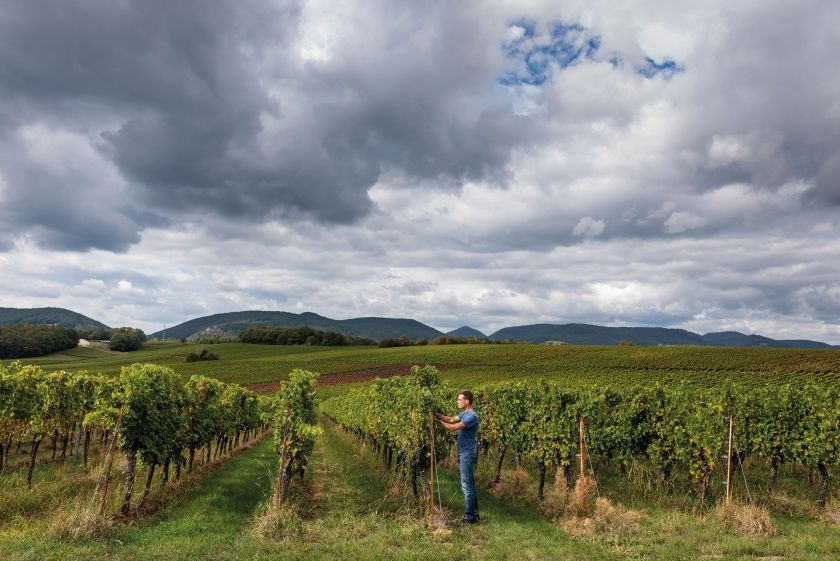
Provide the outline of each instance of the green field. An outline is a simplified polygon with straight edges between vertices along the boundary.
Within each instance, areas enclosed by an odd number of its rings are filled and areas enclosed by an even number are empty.
[[[642,467],[628,479],[600,470],[601,493],[641,513],[640,523],[630,530],[614,527],[575,536],[543,515],[533,495],[534,472],[527,470],[524,496],[510,500],[481,489],[482,524],[474,528],[454,528],[450,535],[430,535],[417,504],[390,491],[392,481],[372,451],[325,419],[304,483],[295,482],[292,502],[300,510],[291,531],[281,539],[260,539],[252,532],[262,503],[267,499],[277,462],[269,439],[236,456],[167,502],[165,507],[130,524],[118,523],[101,537],[77,540],[62,538],[63,521],[72,516],[75,495],[93,486],[76,465],[61,475],[53,464],[40,467],[36,488],[27,494],[19,468],[0,478],[0,558],[14,560],[99,558],[110,559],[427,559],[463,555],[484,559],[775,559],[832,560],[840,558],[840,498],[835,480],[827,512],[813,509],[813,488],[802,489],[809,474],[783,467],[774,497],[760,500],[772,507],[777,536],[742,535],[724,526],[711,507],[701,511],[683,483],[664,491]],[[705,386],[732,381],[748,386],[808,382],[840,387],[840,351],[674,347],[590,347],[521,345],[462,345],[395,348],[357,348],[282,347],[236,344],[204,346],[175,343],[149,343],[140,351],[122,354],[83,348],[27,361],[47,368],[117,373],[121,366],[135,362],[153,362],[170,366],[181,375],[203,374],[243,385],[282,379],[293,367],[321,372],[324,381],[337,374],[400,365],[429,363],[442,366],[443,376],[454,387],[472,387],[512,379],[544,377],[572,385],[607,384],[625,387],[657,381]],[[457,471],[442,471],[441,492],[443,505],[455,518],[462,507]],[[220,356],[219,362],[185,363],[184,356],[205,347]],[[368,382],[326,386],[318,391],[324,398]],[[748,465],[746,475],[757,494],[765,474]],[[479,464],[479,481],[487,481],[494,462],[492,454]]]
[[[169,366],[182,375],[203,374],[228,382],[247,384],[278,380],[294,368],[303,368],[327,375],[394,365],[428,364],[445,365],[444,378],[455,385],[473,386],[518,378],[544,377],[577,386],[591,384],[625,386],[655,382],[692,384],[702,386],[731,382],[751,386],[768,384],[812,382],[836,387],[840,385],[840,350],[762,349],[746,349],[715,347],[624,347],[509,344],[501,345],[456,345],[391,348],[351,347],[273,346],[232,343],[206,346],[176,343],[147,343],[141,350],[129,353],[117,353],[81,348],[23,362],[37,364],[47,369],[83,369],[111,374],[118,373],[121,366],[135,362],[152,362]],[[185,363],[186,354],[206,347],[219,355],[220,361]],[[345,390],[332,387],[326,393]]]

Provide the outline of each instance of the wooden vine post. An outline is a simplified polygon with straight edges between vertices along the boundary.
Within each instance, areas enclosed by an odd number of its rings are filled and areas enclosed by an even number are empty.
[[[433,522],[433,518],[435,513],[435,445],[434,422],[434,414],[429,412],[429,418],[430,438],[429,442],[430,446],[430,468],[429,472],[430,476],[429,513],[430,526]]]
[[[727,465],[726,492],[726,502],[727,504],[731,503],[732,492],[731,485],[732,463],[732,454],[733,432],[733,417],[729,415],[729,431],[728,442]]]
[[[113,437],[111,441],[108,454],[106,471],[104,483],[104,487],[99,507],[98,514],[100,517],[104,512],[110,483],[113,464],[117,440],[118,440],[122,419],[124,412],[125,405],[123,403],[120,408],[117,420],[115,425]]]
[[[580,478],[584,480],[586,476],[585,471],[585,444],[584,437],[585,427],[584,418],[585,417],[581,416],[579,422],[579,435],[580,457]]]

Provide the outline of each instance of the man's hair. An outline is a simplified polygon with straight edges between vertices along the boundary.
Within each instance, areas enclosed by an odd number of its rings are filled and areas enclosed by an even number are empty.
[[[459,392],[458,396],[459,395],[463,395],[465,399],[467,399],[472,406],[473,402],[473,394],[470,390],[466,390]]]

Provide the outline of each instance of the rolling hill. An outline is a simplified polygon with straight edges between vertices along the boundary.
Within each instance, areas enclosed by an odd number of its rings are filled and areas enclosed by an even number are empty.
[[[596,345],[618,345],[622,340],[644,346],[657,345],[681,345],[784,348],[835,348],[825,343],[809,340],[778,340],[754,334],[750,335],[734,331],[716,332],[702,335],[681,329],[653,327],[609,327],[577,323],[573,324],[540,324],[506,327],[488,336],[470,326],[464,326],[444,334],[451,337],[476,337],[497,340],[525,341],[538,344],[553,341],[571,344]],[[296,313],[280,311],[242,311],[210,315],[193,319],[166,329],[166,339],[187,338],[206,330],[216,333],[234,336],[253,326],[295,327],[308,326],[319,330],[330,331],[377,340],[405,335],[413,339],[432,339],[445,333],[418,321],[406,318],[363,317],[341,320],[331,319],[312,312]],[[57,325],[79,329],[94,327],[109,329],[108,325],[68,309],[54,307],[34,308],[0,308],[0,324],[24,323],[42,325]],[[163,339],[163,330],[149,335],[150,339]]]
[[[530,325],[502,328],[489,336],[490,340],[504,340],[509,339],[539,343],[554,341],[572,344],[618,345],[622,340],[645,346],[658,345],[694,345],[703,346],[824,348],[831,348],[831,346],[820,342],[805,340],[776,340],[756,335],[747,335],[733,331],[701,335],[681,329],[650,327],[608,327],[585,324],[534,324]]]
[[[748,335],[733,331],[701,335],[687,330],[655,327],[609,327],[586,324],[534,324],[500,329],[488,337],[474,328],[463,326],[445,334],[454,337],[479,337],[494,340],[510,340],[540,343],[555,341],[571,344],[596,345],[617,345],[624,340],[641,346],[668,345],[797,348],[833,348],[825,343],[807,340],[776,340],[758,335]],[[336,320],[310,312],[298,314],[280,311],[242,311],[218,314],[193,319],[166,329],[166,338],[186,338],[204,331],[235,336],[251,326],[298,327],[307,326],[320,330],[331,331],[378,340],[406,336],[413,339],[432,339],[445,333],[413,319],[370,317]],[[163,331],[148,336],[154,339],[163,338]]]
[[[166,338],[186,338],[206,330],[231,335],[237,335],[249,327],[259,326],[290,327],[308,326],[319,330],[330,331],[377,340],[405,335],[411,339],[433,338],[444,334],[442,332],[412,319],[369,317],[356,318],[344,320],[335,320],[310,312],[298,314],[279,311],[244,311],[218,314],[197,318],[166,329]],[[159,339],[163,338],[163,330],[149,335],[149,338]]]
[[[485,339],[488,337],[481,332],[475,329],[468,326],[463,326],[450,332],[446,333],[447,336],[452,337],[462,337],[466,338],[475,337]]]
[[[55,325],[77,329],[94,327],[105,329],[110,329],[110,327],[98,321],[68,309],[52,307],[36,308],[0,308],[0,324],[20,324]]]

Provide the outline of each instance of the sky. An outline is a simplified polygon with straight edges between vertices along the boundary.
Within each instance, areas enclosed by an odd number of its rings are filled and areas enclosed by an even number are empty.
[[[488,334],[505,326],[544,323],[679,327],[702,333],[733,330],[779,338],[808,338],[840,345],[840,71],[840,3],[829,0],[645,1],[369,1],[264,1],[0,0],[0,307],[67,307],[113,326],[130,325],[152,332],[198,316],[238,310],[312,311],[336,319],[366,316],[410,317],[446,331],[467,324]]]

